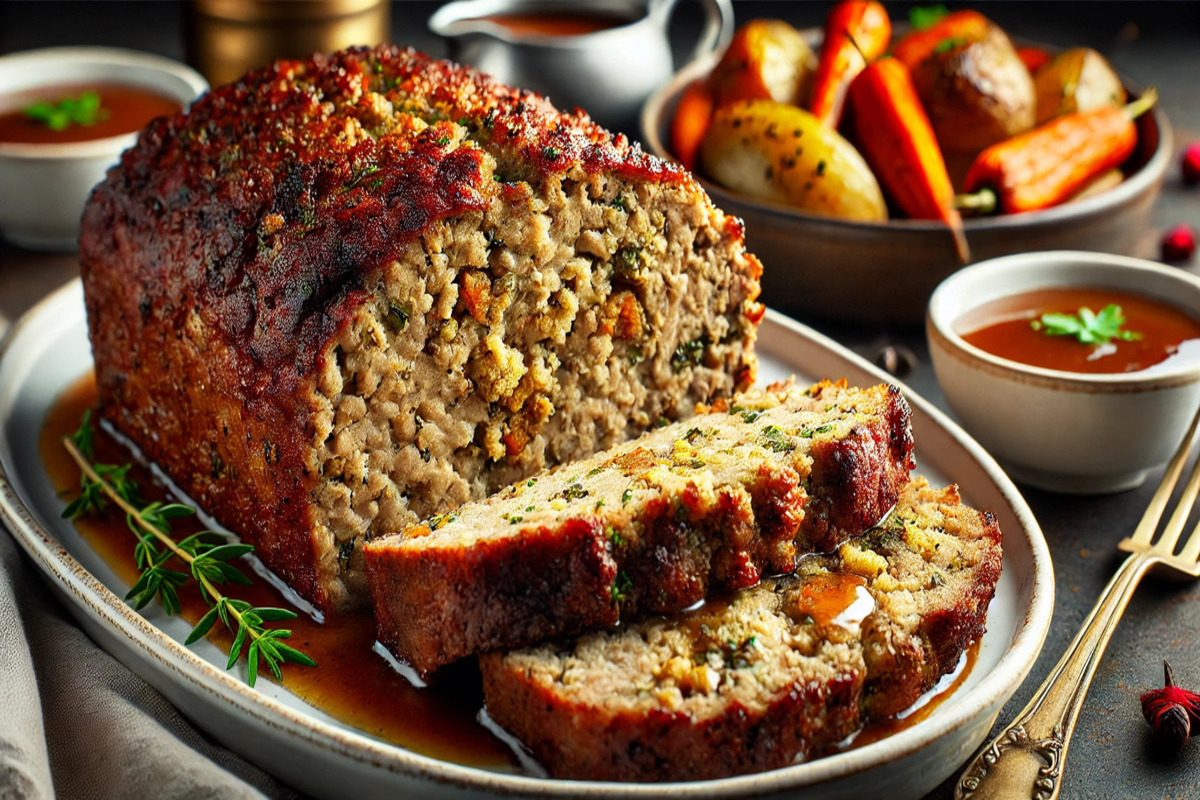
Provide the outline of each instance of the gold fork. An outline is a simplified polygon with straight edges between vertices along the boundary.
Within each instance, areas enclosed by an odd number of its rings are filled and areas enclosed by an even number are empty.
[[[1197,461],[1175,509],[1157,540],[1153,537],[1184,467],[1200,418],[1198,411],[1133,535],[1120,542],[1119,549],[1131,553],[1110,580],[1070,647],[1017,718],[977,755],[960,778],[954,796],[959,800],[983,800],[987,798],[1053,800],[1059,794],[1063,769],[1074,726],[1097,665],[1116,626],[1141,578],[1152,568],[1162,576],[1178,580],[1191,580],[1200,577],[1200,523],[1195,527],[1176,553],[1179,539],[1200,490],[1200,458]]]

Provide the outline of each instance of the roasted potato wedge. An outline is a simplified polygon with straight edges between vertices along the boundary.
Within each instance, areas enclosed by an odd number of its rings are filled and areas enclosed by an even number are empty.
[[[1007,36],[999,27],[992,25],[982,40],[961,42],[949,40],[916,66],[913,72],[913,80],[943,150],[975,152],[1033,128],[1036,115],[1036,99],[1032,78]]]
[[[700,149],[700,161],[704,174],[731,190],[756,198],[788,204],[816,214],[855,220],[881,221],[887,218],[886,206],[878,183],[864,159],[849,142],[810,113],[792,105],[768,100],[750,100],[719,108],[714,114]]]
[[[788,23],[777,20],[754,20],[741,26],[709,78],[709,84],[718,107],[742,100],[763,99],[799,104],[805,99],[808,84],[818,62],[804,37]]]
[[[1064,114],[1089,110],[1106,105],[1125,105],[1126,93],[1119,77],[1104,57],[1094,50],[1087,48],[1075,48],[1059,53],[1037,71],[1034,78],[1037,103],[1037,125]]]

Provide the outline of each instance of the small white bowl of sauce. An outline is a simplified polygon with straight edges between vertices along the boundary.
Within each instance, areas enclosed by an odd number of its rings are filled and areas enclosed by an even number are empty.
[[[1152,469],[1168,461],[1200,404],[1200,279],[1181,270],[1134,258],[1089,252],[1053,251],[1022,254],[982,262],[955,273],[935,290],[928,307],[927,334],[935,372],[948,404],[964,425],[1017,480],[1046,490],[1074,493],[1106,493],[1137,487]]]
[[[159,56],[117,49],[70,47],[21,52],[0,57],[0,188],[0,234],[14,243],[32,249],[74,250],[81,212],[91,189],[136,139],[137,132],[157,116],[177,112],[209,88],[202,76],[184,65]]]

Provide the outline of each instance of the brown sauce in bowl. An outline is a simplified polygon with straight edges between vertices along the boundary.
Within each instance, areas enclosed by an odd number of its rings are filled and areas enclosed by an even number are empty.
[[[546,12],[542,13],[499,13],[473,19],[477,21],[485,21],[498,25],[519,36],[539,36],[564,37],[584,35],[627,25],[635,20],[631,17],[614,14],[594,13]]]
[[[98,85],[79,84],[48,87],[8,96],[1,101],[6,111],[0,114],[0,143],[43,144],[72,143],[100,139],[129,133],[140,130],[156,117],[173,113],[182,108],[182,104],[177,100],[140,87],[104,84]],[[42,121],[29,117],[24,110],[38,102],[56,104],[67,98],[77,98],[89,92],[99,95],[100,109],[91,125],[72,122],[60,130],[55,130]]]
[[[312,668],[282,664],[283,687],[332,717],[367,734],[418,753],[452,763],[503,772],[521,772],[520,762],[511,749],[480,722],[483,700],[480,676],[473,659],[442,669],[433,685],[418,689],[374,651],[375,625],[370,613],[337,615],[319,623],[303,613],[282,625],[293,630],[287,642],[313,657],[319,666]],[[52,484],[66,503],[78,495],[79,471],[60,441],[76,430],[85,411],[97,405],[96,381],[90,373],[66,390],[48,411],[39,441],[40,453]],[[82,538],[125,584],[133,586],[139,574],[134,556],[135,539],[119,513],[77,518],[75,524]],[[853,749],[905,729],[926,717],[961,685],[975,660],[976,643],[963,656],[957,669],[896,718],[873,722],[840,744],[839,749]],[[136,480],[145,500],[165,500],[171,496],[120,443],[96,426],[95,459],[97,463],[134,463],[129,476]],[[258,606],[291,607],[278,588],[241,564],[252,582],[251,586],[222,585],[222,592]],[[850,604],[861,579],[848,575],[845,580],[830,579],[828,598],[813,598],[814,612],[832,619]],[[183,618],[194,625],[209,608],[191,581],[178,589]],[[203,529],[203,525],[192,516],[173,521],[177,539]],[[218,624],[209,634],[208,640],[227,653],[233,637]],[[705,613],[718,613],[720,601],[708,606]],[[259,672],[259,681],[272,680],[265,668]]]
[[[1083,288],[1053,288],[1033,291],[996,300],[983,305],[956,321],[954,327],[966,342],[996,356],[1041,368],[1088,374],[1113,374],[1141,372],[1173,359],[1200,355],[1200,322],[1174,306],[1126,291]],[[1046,313],[1077,314],[1080,308],[1086,307],[1097,313],[1110,304],[1119,305],[1126,319],[1121,329],[1134,332],[1140,337],[1133,341],[1113,339],[1106,344],[1083,344],[1075,336],[1052,336],[1030,325]]]

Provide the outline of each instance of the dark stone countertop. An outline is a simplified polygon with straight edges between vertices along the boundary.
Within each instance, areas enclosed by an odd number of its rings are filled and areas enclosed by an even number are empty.
[[[1171,660],[1180,683],[1200,689],[1200,584],[1166,584],[1149,578],[1136,594],[1098,669],[1077,726],[1066,767],[1062,796],[1074,798],[1200,797],[1200,747],[1192,743],[1178,758],[1163,757],[1153,745],[1137,705],[1140,693],[1162,682],[1161,660]],[[1120,72],[1143,84],[1156,86],[1175,130],[1177,150],[1200,137],[1200,4],[1176,2],[1036,3],[992,2],[980,7],[1014,36],[1065,46],[1088,45],[1103,52]],[[1114,545],[1134,528],[1159,478],[1157,473],[1140,489],[1110,496],[1071,497],[1021,487],[1046,536],[1054,560],[1057,588],[1054,619],[1043,651],[1030,676],[1000,715],[999,726],[1017,713],[1066,648],[1120,560]],[[84,44],[131,47],[182,59],[185,5],[177,2],[66,1],[12,2],[0,3],[0,53],[51,45]],[[0,242],[0,313],[13,320],[53,288],[76,276],[74,255],[34,254]],[[871,358],[885,342],[908,346],[918,358],[916,369],[905,378],[912,388],[944,409],[921,330],[844,324],[829,320],[803,319],[863,355]],[[1200,191],[1185,188],[1173,164],[1139,254],[1154,259],[1159,229],[1179,221],[1200,227]],[[437,2],[399,2],[392,9],[393,39],[439,55],[445,51],[423,26]],[[820,25],[828,6],[824,3],[735,2],[739,22],[757,16],[782,17],[801,27]],[[698,25],[696,7],[684,1],[676,13],[675,38],[685,42]],[[951,780],[929,795],[939,800],[953,796]],[[903,18],[910,4],[890,3],[893,18]]]

